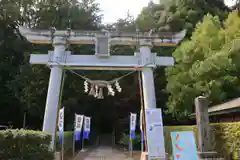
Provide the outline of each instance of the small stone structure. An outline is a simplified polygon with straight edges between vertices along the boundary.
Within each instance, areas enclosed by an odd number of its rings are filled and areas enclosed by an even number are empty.
[[[213,151],[213,145],[211,137],[211,129],[209,123],[208,107],[209,103],[206,97],[200,96],[195,99],[195,104],[196,118],[198,134],[198,155],[200,160],[215,160],[222,159],[217,157],[217,152]]]

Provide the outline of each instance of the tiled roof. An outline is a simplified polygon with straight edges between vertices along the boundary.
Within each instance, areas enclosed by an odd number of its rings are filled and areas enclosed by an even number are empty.
[[[220,111],[232,109],[239,108],[240,106],[240,98],[236,98],[236,99],[230,101],[217,105],[213,106],[208,109],[208,112],[211,113]]]

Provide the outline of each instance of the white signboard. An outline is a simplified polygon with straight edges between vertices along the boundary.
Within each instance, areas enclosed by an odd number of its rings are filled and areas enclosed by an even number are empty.
[[[136,129],[136,124],[137,114],[133,113],[131,113],[130,118],[130,131],[135,131]]]
[[[162,114],[161,109],[155,108],[148,108],[145,110],[146,114],[146,129],[147,133],[148,151],[148,160],[161,160],[159,159],[165,158],[165,154],[164,137],[163,131]]]

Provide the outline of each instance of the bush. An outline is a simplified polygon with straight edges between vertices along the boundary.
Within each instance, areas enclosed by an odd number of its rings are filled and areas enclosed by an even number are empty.
[[[71,131],[65,131],[64,134],[64,148],[65,152],[67,150],[71,150],[73,147],[73,132]],[[56,149],[57,151],[61,151],[61,145],[59,141],[59,133],[57,133],[56,142]]]
[[[49,145],[51,140],[50,136],[38,131],[26,130],[1,130],[0,133],[0,159],[3,160],[8,160],[12,159],[19,160],[34,160],[32,159],[39,160],[53,160],[54,156],[53,152],[49,150]]]
[[[230,154],[234,159],[238,158],[237,156],[237,152],[239,152],[240,148],[240,122],[235,122],[237,123],[219,123],[211,124],[211,129],[212,133],[214,150],[217,151],[219,155],[223,156],[227,159],[228,158]],[[165,126],[164,129],[165,144],[165,148],[167,153],[172,154],[172,149],[171,136],[170,138],[171,132],[178,131],[192,131],[195,133],[195,137],[197,137],[197,132],[196,126]],[[124,135],[120,141],[120,143],[125,144],[123,145],[128,145],[128,135]],[[138,143],[140,140],[140,136],[138,136]],[[197,138],[196,139],[196,144],[197,142]]]

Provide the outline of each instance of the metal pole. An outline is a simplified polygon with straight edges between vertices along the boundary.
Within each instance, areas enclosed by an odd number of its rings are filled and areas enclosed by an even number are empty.
[[[73,138],[73,153],[72,153],[74,157],[75,153],[75,131],[76,133],[75,128],[74,126]],[[75,126],[76,120],[75,122],[76,118],[76,113],[75,115],[74,120],[74,124]]]
[[[82,137],[82,150],[80,151],[84,152],[84,137]]]
[[[75,154],[75,135],[73,133],[73,138],[74,136],[73,141],[73,157]]]
[[[132,158],[133,153],[132,152],[132,148],[133,148],[132,144],[131,131],[130,129],[130,133],[129,136],[130,134],[129,139],[129,154]]]
[[[142,142],[142,136],[144,135],[141,135],[141,152],[144,152],[144,142]],[[142,132],[143,132],[143,131],[142,130]]]
[[[82,142],[82,147],[81,152],[84,152],[84,139],[85,125],[85,117],[84,115],[83,124],[83,129]]]
[[[64,133],[63,131],[62,144],[61,151],[62,155],[62,157],[61,155],[62,160],[64,160]]]
[[[115,127],[113,127],[112,140],[112,144],[115,145]]]

